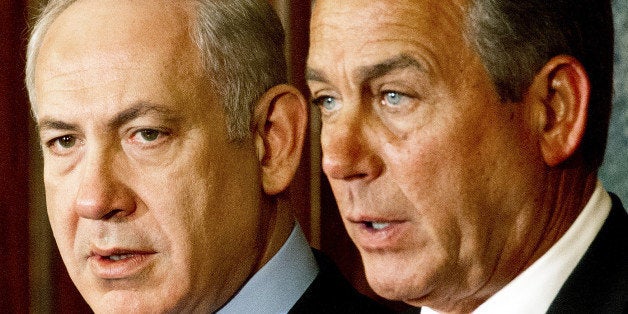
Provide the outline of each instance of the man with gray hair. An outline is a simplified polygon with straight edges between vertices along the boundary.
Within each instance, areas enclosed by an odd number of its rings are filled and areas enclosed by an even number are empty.
[[[52,230],[64,262],[75,285],[95,312],[218,312],[222,313],[385,312],[384,308],[354,290],[329,261],[311,251],[282,194],[292,179],[300,158],[307,121],[305,98],[293,87],[287,84],[283,52],[283,32],[279,21],[267,1],[66,0],[52,1],[47,5],[33,29],[28,48],[27,85],[42,144],[47,207]]]
[[[334,192],[345,227],[360,251],[369,284],[383,297],[423,307],[422,312],[526,313],[625,313],[628,309],[628,216],[619,199],[605,191],[596,174],[604,156],[612,92],[613,30],[610,0],[406,0],[402,1],[316,0],[310,26],[310,49],[306,76],[314,103],[321,109],[322,166]]]

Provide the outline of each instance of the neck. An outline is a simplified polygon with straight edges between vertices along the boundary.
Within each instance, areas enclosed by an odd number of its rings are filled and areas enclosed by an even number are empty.
[[[594,172],[586,172],[580,167],[572,167],[568,166],[549,168],[546,173],[545,179],[543,184],[544,188],[538,192],[535,200],[527,208],[523,214],[524,218],[516,227],[514,235],[503,249],[498,264],[490,278],[474,296],[460,303],[452,313],[464,313],[471,312],[529,267],[548,251],[564,235],[574,222],[587,204],[596,186],[598,175]]]
[[[554,169],[550,170],[543,200],[542,211],[546,217],[543,231],[537,245],[534,249],[529,259],[520,272],[524,270],[528,267],[549,250],[568,230],[587,204],[596,186],[597,180],[597,174],[594,172],[585,173],[582,169],[574,168],[567,168],[565,169]]]
[[[265,265],[279,250],[284,244],[294,228],[295,220],[287,200],[284,199],[283,196],[279,196],[272,202],[274,203],[272,207],[271,212],[268,216],[268,220],[261,223],[268,224],[269,228],[265,242],[266,245],[259,263],[256,268],[256,271]]]

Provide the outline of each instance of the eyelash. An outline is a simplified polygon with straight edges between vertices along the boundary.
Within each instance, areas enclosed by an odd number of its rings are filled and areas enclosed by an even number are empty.
[[[401,92],[393,90],[385,90],[380,93],[379,101],[382,102],[386,101],[386,97],[391,94],[395,94],[402,99],[399,100],[401,101],[405,100],[403,99],[412,98],[408,94]],[[311,103],[315,106],[316,106],[320,108],[324,108],[329,110],[329,108],[325,108],[325,101],[332,99],[336,102],[336,98],[331,96],[324,95],[315,98],[311,100]]]
[[[156,146],[165,140],[167,137],[171,135],[171,131],[149,128],[144,128],[132,132],[129,141],[136,143],[142,146],[142,148],[151,148]],[[63,156],[70,154],[73,150],[77,148],[77,145],[82,145],[82,141],[75,135],[65,134],[46,141],[44,144],[54,155]],[[157,132],[156,138],[152,140],[148,140],[142,136],[142,132]],[[141,136],[143,140],[135,140],[136,136]],[[68,143],[70,145],[65,146],[62,142]]]
[[[143,129],[138,129],[132,132],[129,141],[132,142],[137,143],[143,147],[141,148],[149,149],[157,146],[167,139],[171,135],[171,131],[162,129],[154,128],[141,128]],[[145,132],[148,132],[154,135],[156,132],[156,138],[151,140],[144,139]],[[139,140],[135,140],[138,136],[142,138]]]

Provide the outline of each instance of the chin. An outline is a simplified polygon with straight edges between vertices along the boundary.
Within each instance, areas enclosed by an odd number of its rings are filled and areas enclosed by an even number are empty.
[[[377,276],[367,275],[367,280],[370,286],[376,294],[384,298],[389,300],[400,301],[405,301],[409,299],[414,299],[416,292],[414,289],[409,289],[403,282],[399,282],[396,278],[381,278],[381,276]]]
[[[363,254],[362,256],[367,280],[371,288],[380,296],[388,300],[403,301],[421,299],[429,292],[429,287],[424,278],[416,270],[416,266],[390,256],[372,256],[372,254]]]
[[[176,312],[176,304],[173,303],[174,300],[167,298],[166,299],[157,297],[158,296],[147,295],[133,291],[123,290],[125,291],[116,291],[108,292],[105,296],[95,297],[92,301],[88,300],[89,305],[95,313],[159,313]]]

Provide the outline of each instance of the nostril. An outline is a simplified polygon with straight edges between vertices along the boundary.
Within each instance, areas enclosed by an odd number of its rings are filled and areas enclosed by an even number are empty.
[[[113,209],[105,214],[102,218],[104,220],[108,220],[112,218],[117,214],[124,211],[121,209]]]
[[[368,177],[368,174],[364,173],[357,173],[353,175],[347,177],[347,180],[356,179],[363,179]]]

